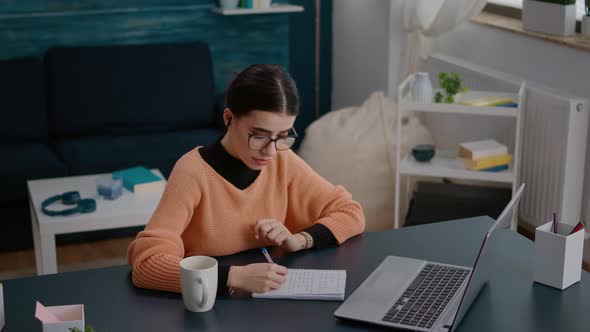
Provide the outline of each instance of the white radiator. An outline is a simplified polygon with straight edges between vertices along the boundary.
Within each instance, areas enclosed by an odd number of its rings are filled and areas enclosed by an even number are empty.
[[[526,183],[527,187],[520,205],[520,219],[530,226],[536,227],[548,221],[552,216],[553,211],[557,212],[560,220],[573,225],[580,220],[581,212],[589,112],[589,104],[587,100],[575,97],[551,88],[544,87],[527,80],[526,103],[524,110],[523,129],[522,159],[520,173],[520,182]],[[516,77],[445,55],[435,54],[428,60],[428,68],[434,84],[437,85],[437,74],[442,71],[458,73],[468,88],[476,90],[497,91],[517,91],[523,78]],[[436,139],[441,138],[443,145],[464,140],[474,133],[507,141],[513,141],[511,124],[501,119],[493,119],[489,120],[471,119],[472,123],[459,123],[455,120],[438,120],[436,128],[443,122],[443,128],[433,134]],[[446,128],[443,121],[447,121]]]

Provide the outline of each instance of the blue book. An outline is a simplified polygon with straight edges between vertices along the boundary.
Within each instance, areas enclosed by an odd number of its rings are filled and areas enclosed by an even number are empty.
[[[483,169],[479,170],[481,171],[490,172],[499,172],[504,171],[509,169],[509,165],[507,164],[503,165],[502,165],[489,168]]]
[[[254,0],[244,0],[244,8],[251,9],[255,8],[254,7]]]
[[[112,178],[120,178],[123,182],[123,186],[127,189],[132,192],[140,192],[149,191],[154,189],[163,187],[164,183],[163,179],[146,168],[142,166],[139,166],[131,168],[116,171],[112,173]]]
[[[514,108],[518,107],[518,104],[513,102],[509,102],[511,103],[508,103],[496,105],[498,107],[507,107]]]

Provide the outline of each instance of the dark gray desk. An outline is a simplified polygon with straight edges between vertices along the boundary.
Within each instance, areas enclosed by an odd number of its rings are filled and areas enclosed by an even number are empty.
[[[3,332],[22,331],[40,331],[40,325],[33,316],[35,299],[47,305],[84,304],[87,324],[93,325],[97,332],[112,331],[271,331],[325,331],[390,330],[380,327],[338,320],[332,315],[341,302],[270,300],[243,298],[218,298],[212,311],[202,314],[188,312],[184,308],[180,294],[175,294],[137,289],[131,285],[129,266],[118,267],[4,281],[7,326]],[[532,282],[533,242],[513,232],[500,230],[501,245],[494,249],[497,259],[497,269],[491,276],[489,287],[484,288],[460,327],[460,331],[590,331],[590,275],[583,272],[582,281],[563,292]],[[306,268],[347,269],[346,295],[350,295],[387,255],[400,255],[462,265],[472,264],[484,233],[493,221],[486,216],[458,221],[410,227],[392,231],[368,233],[351,240],[339,248],[307,251],[277,259],[279,263],[292,267]],[[220,259],[226,263],[264,262],[264,257],[258,250]]]

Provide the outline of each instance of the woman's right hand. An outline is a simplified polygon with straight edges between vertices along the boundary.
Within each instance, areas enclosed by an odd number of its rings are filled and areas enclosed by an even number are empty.
[[[281,265],[265,263],[256,263],[243,266],[231,266],[228,276],[228,285],[229,287],[255,293],[260,293],[267,292],[273,289],[277,289],[285,282],[287,273],[287,268]]]

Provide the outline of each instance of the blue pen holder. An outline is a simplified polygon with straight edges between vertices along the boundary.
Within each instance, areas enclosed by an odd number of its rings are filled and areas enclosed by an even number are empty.
[[[113,178],[110,176],[105,176],[97,178],[96,182],[97,188],[97,193],[103,198],[110,200],[116,199],[122,195],[122,190],[123,186],[122,179],[117,178]]]

